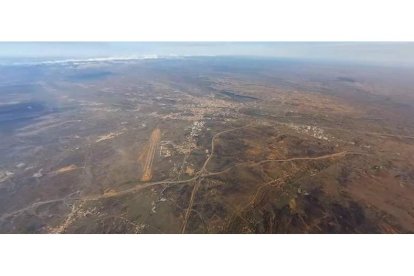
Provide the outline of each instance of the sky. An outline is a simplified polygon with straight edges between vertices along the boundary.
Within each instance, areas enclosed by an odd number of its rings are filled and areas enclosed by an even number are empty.
[[[406,42],[0,42],[0,59],[16,58],[65,59],[100,58],[119,57],[123,58],[134,57],[192,56],[252,56],[305,59],[362,63],[392,65],[414,66],[414,43]]]

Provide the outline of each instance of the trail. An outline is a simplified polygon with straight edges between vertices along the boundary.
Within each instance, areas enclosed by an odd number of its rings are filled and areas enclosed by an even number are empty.
[[[268,159],[255,162],[249,161],[239,163],[225,169],[221,171],[208,173],[206,176],[213,176],[221,174],[227,172],[236,167],[243,166],[247,166],[252,167],[260,165],[265,163],[276,162],[289,162],[303,160],[319,160],[332,158],[337,157],[342,157],[348,155],[361,155],[364,153],[351,152],[345,151],[341,151],[343,152],[339,152],[320,156],[314,157],[297,157],[285,159]]]
[[[141,184],[125,190],[108,192],[103,194],[87,196],[80,198],[69,198],[73,195],[79,193],[79,191],[70,194],[63,198],[44,201],[36,202],[24,208],[5,214],[0,217],[0,221],[15,215],[46,204],[70,200],[84,202],[116,197],[140,191],[149,187],[165,184],[169,185],[178,184],[189,183],[193,181],[197,181],[194,186],[192,192],[182,228],[182,232],[184,233],[192,208],[196,194],[200,186],[202,179],[208,177],[218,175],[229,171],[235,167],[244,165],[255,166],[268,162],[288,162],[298,160],[318,160],[347,155],[350,154],[362,154],[344,151],[340,152],[316,157],[299,157],[286,159],[264,160],[255,163],[247,162],[240,163],[219,172],[213,172],[201,173],[201,171],[197,172],[194,177],[186,180],[172,181],[164,180],[166,181],[149,182]]]
[[[63,233],[71,223],[75,220],[76,220],[76,216],[83,206],[84,202],[81,202],[77,207],[74,203],[72,206],[72,209],[68,216],[66,218],[63,223],[49,230],[49,233],[57,234],[58,233]]]
[[[192,211],[195,196],[199,188],[202,178],[199,178],[196,182],[192,191],[188,207],[186,210],[186,211],[183,224],[181,233],[184,234],[185,232],[188,221],[189,218]]]
[[[41,201],[33,203],[30,205],[21,209],[13,211],[14,212],[4,214],[0,217],[0,221],[19,214],[24,212],[38,207],[44,205],[59,202],[70,200],[70,198],[69,197],[75,194],[77,194],[80,192],[78,191],[75,192],[70,194],[62,198],[55,199],[43,201]]]
[[[221,135],[225,133],[231,132],[236,130],[245,128],[250,126],[251,124],[251,123],[244,126],[238,127],[220,132],[216,134],[212,137],[211,146],[211,152],[200,170],[201,173],[206,171],[206,168],[207,166],[214,154],[215,146],[215,140]]]
[[[168,181],[148,182],[125,190],[108,192],[103,194],[90,196],[81,199],[81,200],[92,201],[101,199],[106,198],[110,198],[120,196],[131,193],[139,191],[146,188],[158,185],[167,184],[174,184],[187,183],[195,180],[199,177],[197,176],[194,177],[190,179],[178,181]]]
[[[217,133],[212,137],[211,144],[211,152],[210,154],[204,163],[201,169],[195,174],[195,178],[198,178],[196,183],[194,185],[191,195],[188,207],[187,207],[182,227],[182,229],[181,233],[184,234],[186,229],[189,217],[192,211],[195,197],[198,190],[200,186],[200,184],[203,179],[204,178],[209,176],[209,174],[207,170],[206,169],[207,166],[214,154],[215,146],[215,142],[217,138],[218,137],[223,134],[250,126],[250,124],[244,126],[222,131],[218,133]]]
[[[414,139],[414,136],[406,135],[395,134],[376,132],[364,131],[352,129],[342,128],[323,126],[319,126],[323,129],[328,129],[347,132],[357,133],[365,135],[369,135],[373,136],[382,137],[394,138],[403,139]],[[290,123],[283,122],[281,121],[275,120],[274,123],[285,126],[289,126]],[[272,117],[276,117],[274,116],[269,116]]]
[[[330,129],[340,131],[348,132],[357,133],[365,135],[368,135],[382,137],[394,138],[403,139],[414,139],[414,136],[406,135],[394,134],[386,133],[374,132],[366,131],[354,130],[342,128],[326,127],[321,127],[325,129]]]

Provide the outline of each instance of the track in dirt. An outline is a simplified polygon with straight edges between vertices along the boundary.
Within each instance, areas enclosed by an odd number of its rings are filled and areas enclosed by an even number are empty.
[[[150,137],[149,144],[147,148],[142,157],[144,161],[143,166],[143,171],[141,179],[141,181],[148,181],[152,179],[152,167],[156,149],[159,143],[161,135],[160,129],[156,128],[157,129],[154,129]]]

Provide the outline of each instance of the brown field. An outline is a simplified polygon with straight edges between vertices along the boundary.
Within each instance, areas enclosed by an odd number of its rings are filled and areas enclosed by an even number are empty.
[[[67,166],[66,166],[59,169],[54,172],[57,174],[64,173],[72,171],[78,169],[78,167],[76,165],[72,164]]]

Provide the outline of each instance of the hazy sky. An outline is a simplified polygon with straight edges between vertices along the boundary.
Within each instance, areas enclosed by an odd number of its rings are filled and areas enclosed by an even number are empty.
[[[296,58],[302,58],[369,63],[400,65],[414,65],[414,43],[402,42],[398,43],[376,42],[254,42],[187,42],[183,43],[175,42],[156,43],[149,42],[37,42],[1,42],[0,47],[0,59],[17,57],[38,58],[80,58],[141,56],[152,55],[163,56],[176,55],[181,56],[232,55],[262,56]]]

